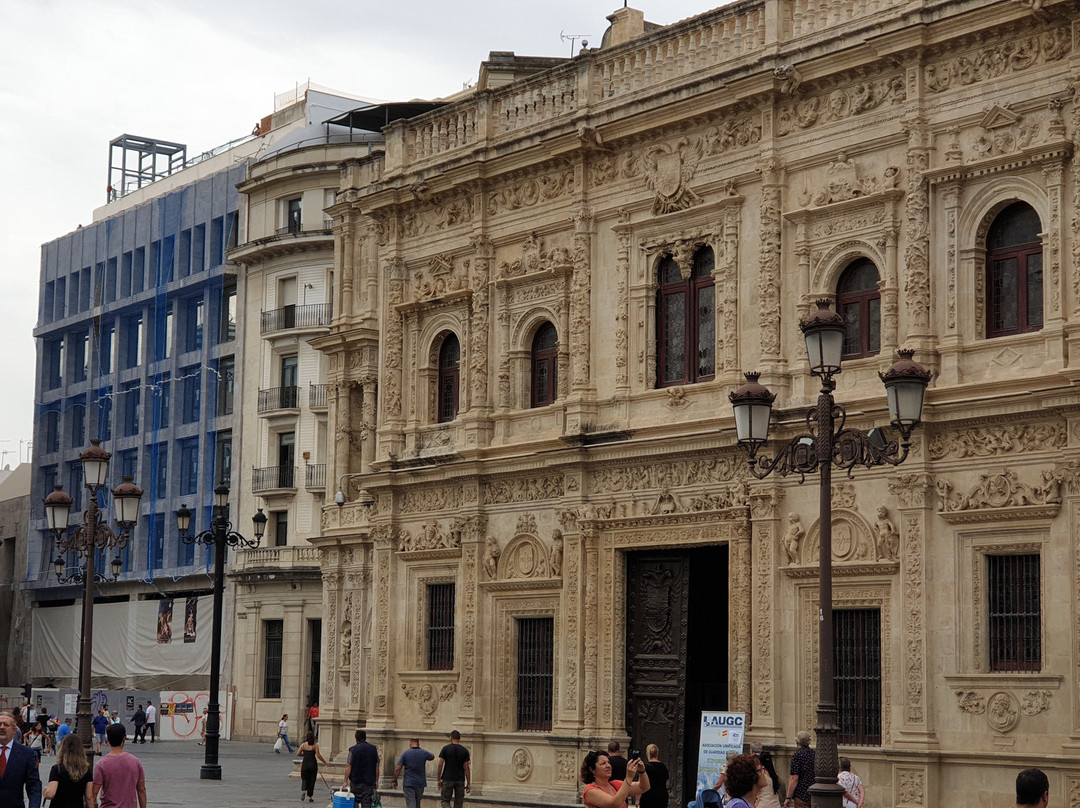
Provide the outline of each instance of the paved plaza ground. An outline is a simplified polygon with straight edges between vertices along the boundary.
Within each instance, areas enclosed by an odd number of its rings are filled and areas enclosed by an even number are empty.
[[[141,760],[145,770],[149,808],[256,808],[263,806],[299,805],[300,779],[288,777],[294,770],[294,757],[285,752],[274,754],[271,744],[224,741],[220,744],[219,760],[222,770],[222,781],[200,780],[200,770],[204,757],[204,748],[189,741],[160,741],[126,747]],[[317,808],[327,808],[331,803],[330,791],[320,778],[317,782],[313,806]],[[44,785],[56,758],[47,755],[42,758],[40,773]],[[341,781],[328,778],[330,786],[336,788]]]

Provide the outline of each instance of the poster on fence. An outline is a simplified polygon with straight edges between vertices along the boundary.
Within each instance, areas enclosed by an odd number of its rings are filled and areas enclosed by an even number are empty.
[[[695,798],[703,789],[712,788],[725,765],[728,751],[733,750],[737,753],[742,753],[745,739],[745,712],[722,712],[702,711],[701,716],[697,777],[695,792]]]

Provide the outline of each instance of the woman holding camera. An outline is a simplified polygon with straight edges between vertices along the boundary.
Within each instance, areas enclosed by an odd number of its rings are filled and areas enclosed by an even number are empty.
[[[581,767],[581,779],[586,784],[583,794],[584,805],[594,808],[625,808],[628,797],[642,795],[650,789],[649,780],[642,761],[638,758],[630,759],[627,764],[627,779],[623,781],[611,780],[611,763],[607,751],[592,751],[587,754]]]

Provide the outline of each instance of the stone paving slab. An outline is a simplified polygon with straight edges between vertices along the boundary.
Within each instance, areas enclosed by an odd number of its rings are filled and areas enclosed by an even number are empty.
[[[222,771],[222,781],[200,780],[200,771],[204,756],[204,748],[189,741],[164,741],[126,746],[127,750],[140,759],[145,771],[149,808],[257,808],[261,806],[300,805],[300,780],[289,776],[296,770],[294,757],[286,752],[275,754],[271,743],[254,743],[222,740],[220,744],[219,761]],[[327,808],[332,802],[330,791],[321,778],[317,782],[314,803],[303,803],[319,808]],[[43,785],[56,758],[46,754],[41,760],[40,771]],[[335,787],[339,781],[327,776],[329,786]]]

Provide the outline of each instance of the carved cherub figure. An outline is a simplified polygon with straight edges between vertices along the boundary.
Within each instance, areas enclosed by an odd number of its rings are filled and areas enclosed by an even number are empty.
[[[878,508],[875,526],[876,542],[879,558],[893,560],[897,557],[899,541],[899,534],[894,524],[888,516],[888,510],[884,505]]]
[[[782,545],[788,557],[789,564],[795,565],[799,563],[799,546],[805,534],[805,530],[801,524],[801,518],[798,513],[793,512],[788,515],[789,525],[782,539]]]
[[[557,529],[553,533],[552,547],[550,557],[550,573],[552,578],[557,578],[561,575],[561,571],[563,556],[563,535],[561,530]]]
[[[490,579],[495,580],[497,576],[497,561],[501,553],[501,551],[494,536],[489,536],[486,540],[483,560],[483,564],[485,571]]]

